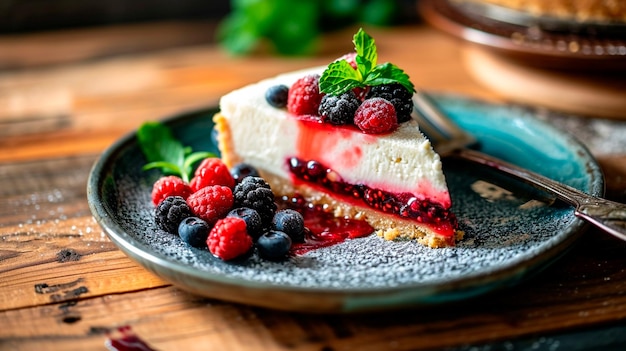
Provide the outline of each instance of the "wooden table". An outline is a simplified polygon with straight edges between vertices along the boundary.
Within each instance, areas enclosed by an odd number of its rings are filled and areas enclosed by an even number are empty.
[[[267,310],[192,296],[161,280],[126,257],[108,239],[89,213],[85,188],[91,165],[106,147],[144,122],[186,110],[214,105],[222,94],[232,89],[282,71],[323,64],[351,49],[350,40],[353,28],[323,37],[324,50],[317,57],[287,58],[260,53],[251,57],[232,58],[212,43],[213,25],[200,23],[159,23],[0,37],[0,350],[105,350],[105,342],[129,331],[157,350],[416,350],[444,348],[463,351],[471,346],[532,347],[536,349],[567,349],[568,343],[626,345],[626,244],[596,230],[589,230],[571,252],[535,278],[515,288],[457,304],[420,309],[359,315],[308,315]],[[425,25],[370,30],[379,43],[379,55],[403,67],[420,86],[429,90],[456,93],[494,101],[503,99],[473,82],[465,72],[460,58],[461,44]],[[608,197],[625,201],[626,159],[622,154],[600,158],[607,175]]]

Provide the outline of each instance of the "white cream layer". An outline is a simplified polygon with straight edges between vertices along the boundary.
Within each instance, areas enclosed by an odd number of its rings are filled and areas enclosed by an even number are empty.
[[[295,156],[307,160],[314,159],[333,169],[348,183],[361,184],[395,193],[408,192],[441,204],[447,209],[450,205],[450,199],[439,156],[433,150],[429,140],[425,138],[414,120],[404,123],[393,133],[382,135],[368,135],[354,129],[332,127],[325,124],[323,128],[318,124],[311,128],[290,114],[286,110],[273,107],[265,101],[265,91],[273,85],[282,84],[289,86],[299,78],[307,74],[317,73],[321,74],[323,67],[284,74],[250,85],[234,91],[222,97],[220,104],[221,113],[225,116],[230,126],[234,148],[241,158],[253,166],[281,177],[291,178],[286,162],[288,158]]]

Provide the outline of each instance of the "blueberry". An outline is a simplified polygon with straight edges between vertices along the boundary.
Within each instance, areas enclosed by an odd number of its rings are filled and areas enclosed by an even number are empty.
[[[210,229],[211,229],[207,222],[197,217],[188,217],[181,222],[178,228],[179,235],[184,242],[194,247],[201,248],[206,246],[206,242]]]
[[[294,210],[290,209],[282,209],[284,210],[277,211],[274,216],[272,222],[272,229],[286,233],[292,240],[294,242],[304,242],[304,219],[302,215],[298,212]]]
[[[277,85],[269,87],[266,92],[265,97],[266,101],[272,106],[278,108],[283,108],[287,106],[289,88],[285,85]]]
[[[285,233],[280,231],[271,230],[260,236],[257,242],[256,246],[260,257],[268,260],[277,261],[286,259],[292,244],[291,238]]]
[[[264,232],[264,227],[262,222],[261,217],[257,211],[253,209],[246,207],[241,207],[231,210],[227,215],[227,217],[235,217],[243,219],[246,223],[247,231],[248,233],[253,239],[255,242]]]
[[[258,177],[260,176],[258,170],[252,166],[246,163],[239,163],[230,168],[230,172],[236,183],[238,183],[244,178],[249,176]]]

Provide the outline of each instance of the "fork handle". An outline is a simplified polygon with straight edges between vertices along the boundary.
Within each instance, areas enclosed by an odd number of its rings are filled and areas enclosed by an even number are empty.
[[[469,149],[458,149],[451,155],[496,169],[528,184],[554,195],[561,200],[575,207],[575,216],[581,218],[614,236],[622,240],[626,240],[626,205],[590,195],[567,185],[563,184],[531,171],[516,166],[507,162],[475,150]]]

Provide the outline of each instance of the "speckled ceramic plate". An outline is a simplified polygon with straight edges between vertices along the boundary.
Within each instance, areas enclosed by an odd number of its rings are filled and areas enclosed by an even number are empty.
[[[454,248],[430,249],[413,242],[387,242],[374,235],[313,251],[280,263],[259,260],[255,255],[243,261],[227,263],[215,258],[207,251],[188,247],[177,236],[161,232],[154,224],[150,195],[152,183],[160,176],[157,171],[145,172],[140,169],[145,162],[133,132],[110,147],[94,165],[88,184],[88,199],[94,216],[113,242],[130,257],[157,275],[183,289],[208,297],[278,309],[309,312],[350,312],[426,305],[468,298],[517,284],[564,253],[584,229],[584,223],[574,216],[573,209],[558,203],[550,205],[532,190],[478,167],[446,160],[444,167],[461,229],[465,231],[465,238]],[[436,100],[447,113],[479,139],[484,151],[563,182],[594,195],[603,195],[603,179],[597,163],[580,143],[537,119],[527,110],[487,104],[450,96],[439,96]],[[217,151],[211,137],[212,117],[216,108],[174,116],[165,121],[182,141],[196,150]]]

